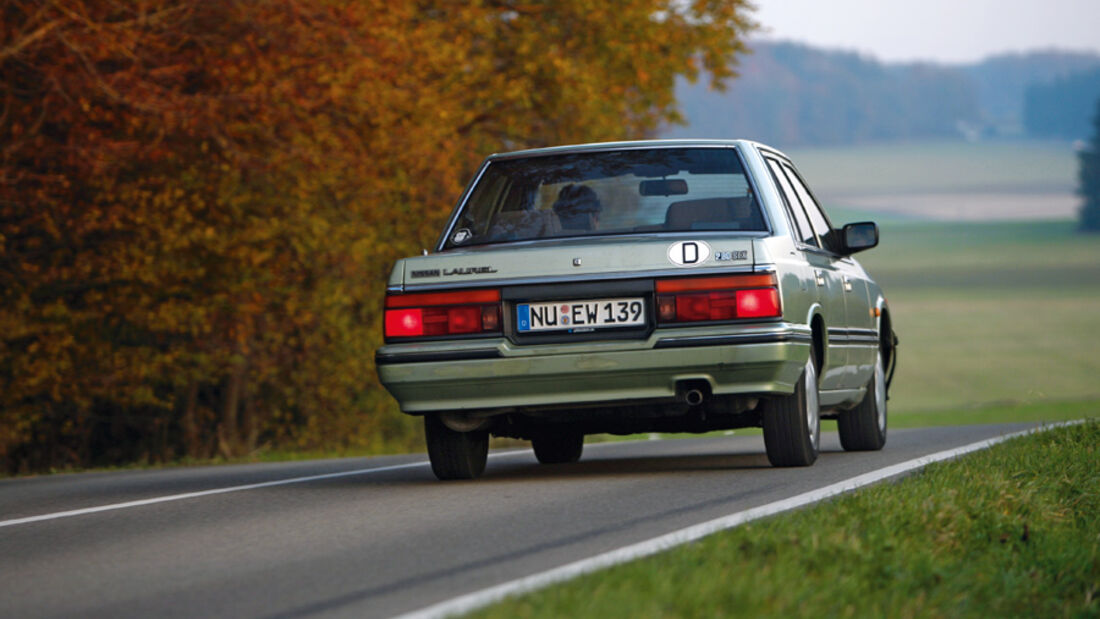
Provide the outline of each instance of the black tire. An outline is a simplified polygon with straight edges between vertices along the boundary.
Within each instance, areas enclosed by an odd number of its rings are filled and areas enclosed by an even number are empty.
[[[887,407],[885,377],[885,368],[881,350],[877,353],[875,369],[863,400],[853,409],[842,412],[838,418],[838,429],[841,445],[847,451],[879,451],[885,446],[887,435]]]
[[[535,435],[532,439],[532,444],[537,460],[543,464],[554,464],[573,463],[578,461],[582,455],[584,443],[584,434],[577,432],[558,432]]]
[[[790,395],[765,399],[762,403],[763,431],[768,459],[774,467],[810,466],[817,460],[820,442],[820,409],[818,395],[817,372],[813,350],[796,385],[794,393]]]
[[[489,440],[488,430],[480,430],[469,432],[458,432],[449,428],[435,415],[426,415],[424,419],[426,440],[432,470],[439,480],[475,479],[483,473],[487,460]]]

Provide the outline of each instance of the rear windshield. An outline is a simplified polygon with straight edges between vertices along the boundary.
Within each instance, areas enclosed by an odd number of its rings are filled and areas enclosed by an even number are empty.
[[[703,230],[763,231],[767,229],[736,152],[731,149],[707,148],[666,148],[585,153],[503,160],[491,163],[480,177],[450,231],[444,247],[449,248],[548,238]]]

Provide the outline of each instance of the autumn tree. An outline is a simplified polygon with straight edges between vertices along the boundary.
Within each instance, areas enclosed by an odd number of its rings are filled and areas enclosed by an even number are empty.
[[[605,8],[582,0],[549,3],[271,0],[12,1],[0,8],[0,456],[8,470],[191,456],[240,455],[264,446],[383,449],[418,444],[415,432],[376,383],[372,359],[384,282],[392,260],[429,244],[478,160],[491,151],[556,143],[640,137],[678,116],[671,90],[676,76],[729,78],[748,23],[740,2],[627,0]]]

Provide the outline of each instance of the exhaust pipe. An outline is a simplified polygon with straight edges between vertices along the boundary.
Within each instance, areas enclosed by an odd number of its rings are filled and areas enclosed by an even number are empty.
[[[676,401],[693,407],[701,405],[710,397],[711,391],[711,386],[707,380],[703,379],[681,379],[675,383],[676,393]]]
[[[699,389],[692,388],[681,392],[681,400],[691,406],[696,406],[702,404],[705,399],[705,394]]]

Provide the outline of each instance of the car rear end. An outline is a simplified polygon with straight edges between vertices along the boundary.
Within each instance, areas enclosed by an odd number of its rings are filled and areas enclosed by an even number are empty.
[[[740,265],[719,263],[695,270],[671,269],[667,255],[674,242],[656,238],[609,242],[600,246],[528,247],[409,259],[396,267],[385,308],[386,344],[376,354],[380,378],[408,414],[438,411],[475,411],[492,414],[548,407],[618,405],[639,402],[684,401],[693,390],[703,397],[791,391],[810,343],[807,328],[783,319],[782,295],[774,272],[756,270],[752,262],[752,239],[710,238],[708,252],[744,256]],[[430,274],[410,281],[412,273]]]
[[[760,424],[757,402],[772,394],[794,394],[810,354],[812,338],[798,290],[802,283],[776,271],[768,243],[776,238],[737,142],[694,141],[609,144],[530,151],[488,158],[457,207],[432,254],[399,260],[391,274],[385,304],[385,344],[375,353],[379,377],[406,413],[424,416],[434,471],[442,478],[467,478],[480,474],[488,434],[532,439],[540,462],[565,462],[578,458],[584,434],[600,432],[703,431]]]

